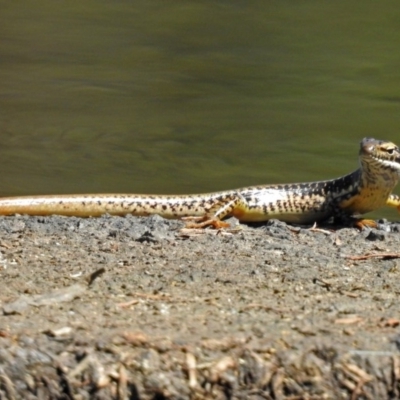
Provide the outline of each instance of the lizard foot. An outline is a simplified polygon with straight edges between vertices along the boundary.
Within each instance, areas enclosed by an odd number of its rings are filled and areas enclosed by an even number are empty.
[[[371,228],[376,228],[377,226],[377,222],[373,220],[369,219],[356,219],[354,222],[354,226],[361,230],[368,227]]]
[[[189,229],[196,229],[205,228],[209,226],[213,227],[215,229],[219,229],[226,228],[230,227],[230,224],[222,221],[216,218],[198,217],[185,217],[181,219],[187,221],[193,221],[191,222],[186,222],[186,226],[185,227]]]

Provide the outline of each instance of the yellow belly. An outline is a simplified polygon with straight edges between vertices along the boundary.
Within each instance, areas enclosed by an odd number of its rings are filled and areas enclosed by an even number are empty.
[[[382,190],[383,189],[377,190],[373,188],[363,188],[360,193],[354,196],[347,200],[345,200],[339,205],[342,209],[355,214],[362,214],[370,212],[386,205],[387,200],[390,194],[390,191]]]

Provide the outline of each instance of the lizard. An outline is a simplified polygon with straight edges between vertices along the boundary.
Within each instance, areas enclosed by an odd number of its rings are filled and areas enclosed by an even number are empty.
[[[359,158],[360,167],[350,174],[334,179],[313,182],[261,185],[218,192],[186,195],[95,194],[53,195],[9,197],[0,198],[0,215],[24,214],[41,216],[54,214],[67,216],[94,217],[104,214],[146,216],[156,214],[169,219],[186,218],[193,221],[188,226],[202,228],[210,225],[219,229],[230,225],[222,220],[233,215],[241,222],[262,222],[274,219],[296,224],[310,224],[334,218],[339,221],[347,222],[357,216],[377,209],[385,205],[395,207],[400,211],[400,197],[392,192],[400,179],[400,151],[398,146],[391,142],[366,137],[360,143]],[[361,228],[365,226],[377,226],[373,220],[354,220],[356,225]]]

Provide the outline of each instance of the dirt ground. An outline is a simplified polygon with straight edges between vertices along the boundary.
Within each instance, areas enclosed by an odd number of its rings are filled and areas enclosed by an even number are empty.
[[[328,226],[318,229],[301,228],[274,221],[262,226],[235,225],[231,230],[186,231],[181,221],[166,221],[161,218],[105,217],[94,219],[16,216],[0,218],[0,399],[292,399],[400,399],[400,224],[382,222],[379,229],[332,228]]]

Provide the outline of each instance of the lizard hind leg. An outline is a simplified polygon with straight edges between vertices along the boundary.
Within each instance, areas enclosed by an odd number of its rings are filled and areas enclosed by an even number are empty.
[[[239,204],[240,206],[241,200],[239,197],[232,195],[227,195],[215,201],[215,203],[209,209],[204,216],[196,217],[184,217],[183,220],[187,221],[191,221],[186,224],[186,228],[196,229],[203,228],[210,226],[216,229],[228,228],[230,225],[229,223],[222,221],[226,216],[234,215],[235,208],[236,210]]]
[[[198,229],[205,228],[209,226],[210,226],[215,229],[229,228],[230,224],[222,221],[217,218],[212,218],[214,217],[209,218],[206,214],[206,216],[200,217],[183,217],[182,220],[187,221],[185,227],[189,229]]]

